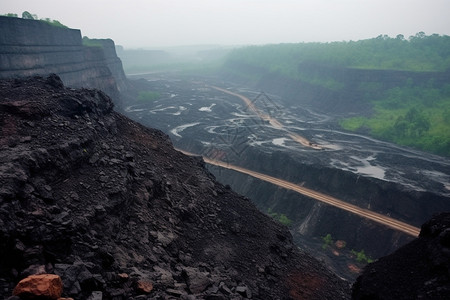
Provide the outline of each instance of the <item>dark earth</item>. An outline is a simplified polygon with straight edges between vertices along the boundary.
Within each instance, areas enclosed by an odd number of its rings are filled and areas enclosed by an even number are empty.
[[[113,111],[113,104],[108,96],[96,90],[66,88],[55,74],[45,78],[0,80],[0,297],[9,298],[17,281],[31,274],[54,273],[61,276],[64,284],[63,296],[81,299],[349,299],[351,284],[340,279],[309,255],[300,251],[294,244],[288,229],[260,212],[250,201],[217,182],[205,168],[202,160],[185,156],[174,149],[167,135],[158,130],[147,128]],[[141,289],[142,283],[146,283],[151,289]]]
[[[57,76],[0,80],[0,296],[11,299],[12,289],[19,280],[31,274],[53,273],[61,276],[64,284],[64,296],[78,299],[347,299],[351,297],[350,284],[329,272],[322,264],[296,247],[287,228],[258,211],[250,201],[217,182],[206,169],[201,159],[188,157],[174,149],[167,135],[158,130],[146,128],[113,111],[113,105],[109,97],[97,90],[65,88]],[[448,212],[434,217],[422,227],[420,237],[392,254],[369,265],[353,287],[353,299],[448,299],[450,295],[450,218]]]
[[[142,79],[130,81],[138,90],[159,92],[160,98],[148,100],[136,100],[138,94],[124,103],[124,114],[147,126],[157,128],[167,133],[178,148],[279,178],[319,191],[356,205],[397,219],[419,227],[436,213],[450,210],[450,162],[448,158],[437,156],[374,139],[364,135],[343,131],[337,123],[343,113],[344,107],[339,111],[318,112],[317,108],[304,104],[301,93],[297,94],[298,101],[290,101],[285,97],[268,93],[268,88],[251,86],[224,79],[220,76],[202,77],[198,75],[171,73],[152,73],[129,76]],[[413,239],[414,237],[297,194],[239,173],[207,164],[208,168],[222,184],[228,184],[236,191],[248,197],[264,213],[271,211],[284,214],[292,221],[290,229],[297,246],[323,261],[333,272],[350,281],[354,281],[365,264],[358,262],[352,250],[358,251],[364,250],[368,257],[375,259],[389,254]],[[284,130],[278,129],[256,115],[239,98],[214,88],[215,86],[249,97],[261,112],[277,119],[286,129],[322,146],[322,151],[306,147],[294,141]],[[328,248],[324,250],[322,238],[330,233],[334,241],[345,241],[346,248]]]
[[[435,216],[422,226],[419,238],[401,248],[391,255],[381,258],[376,262],[367,266],[362,276],[360,276],[354,285],[352,299],[450,299],[450,213],[443,213]]]

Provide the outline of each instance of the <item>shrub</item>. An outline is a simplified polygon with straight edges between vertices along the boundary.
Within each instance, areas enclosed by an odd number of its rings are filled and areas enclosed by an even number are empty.
[[[322,237],[322,239],[324,243],[322,246],[322,249],[325,249],[333,243],[333,241],[331,235],[332,234],[327,234],[326,236]]]
[[[367,256],[366,255],[364,251],[365,250],[362,250],[358,252],[354,250],[351,250],[351,253],[356,256],[356,260],[361,263],[372,263],[374,260]]]
[[[268,210],[268,215],[270,216],[282,224],[286,226],[290,226],[292,224],[292,220],[288,218],[285,214],[280,214],[275,212],[274,213],[270,207]]]

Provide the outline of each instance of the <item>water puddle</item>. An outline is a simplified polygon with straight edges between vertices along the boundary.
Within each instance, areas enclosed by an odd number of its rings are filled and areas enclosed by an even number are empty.
[[[272,144],[279,146],[285,146],[285,142],[290,139],[286,138],[282,137],[284,138],[276,138],[272,140]]]
[[[202,107],[197,110],[207,112],[212,112],[212,108],[217,104],[214,103],[212,104],[208,107]]]
[[[182,137],[179,133],[186,129],[187,128],[195,126],[201,123],[199,122],[195,122],[197,123],[191,123],[178,126],[171,130],[170,132],[174,135],[178,137]]]
[[[354,159],[362,163],[362,166],[356,166],[357,173],[365,175],[368,175],[372,177],[384,180],[385,178],[385,169],[375,165],[373,165],[369,162],[376,160],[375,156],[370,156],[366,158],[361,158],[353,156],[350,156],[350,158]]]
[[[370,162],[375,160],[375,156],[371,156],[364,158],[353,156],[349,156],[353,161],[347,162],[335,159],[331,159],[331,165],[334,167],[353,172],[354,173],[364,175],[383,180],[385,180],[385,176],[386,170],[379,166],[371,164]]]

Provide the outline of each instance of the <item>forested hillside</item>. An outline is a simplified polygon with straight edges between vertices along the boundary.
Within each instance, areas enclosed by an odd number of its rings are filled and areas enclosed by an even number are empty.
[[[341,119],[340,125],[347,130],[363,131],[375,137],[446,156],[450,156],[450,37],[436,34],[428,36],[421,32],[406,39],[402,34],[394,38],[383,35],[367,40],[343,42],[286,44],[246,47],[235,50],[228,55],[225,67],[256,82],[267,73],[276,74],[299,84],[303,84],[344,97],[349,97],[355,106],[362,102],[371,107],[369,115],[366,111],[360,115]]]

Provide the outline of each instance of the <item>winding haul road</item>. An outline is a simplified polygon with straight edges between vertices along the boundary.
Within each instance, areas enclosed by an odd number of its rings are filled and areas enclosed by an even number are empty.
[[[203,159],[206,163],[217,166],[236,171],[259,179],[296,192],[311,198],[325,203],[379,223],[391,228],[405,233],[412,236],[416,237],[420,234],[420,229],[411,225],[384,215],[359,207],[325,194],[306,188],[285,180],[280,179],[264,174],[233,165],[217,160],[203,157]],[[198,156],[198,155],[179,149],[176,150],[190,156]]]
[[[232,170],[242,173],[290,190],[294,191],[303,195],[341,209],[384,225],[391,228],[405,233],[412,236],[416,237],[420,234],[420,229],[411,225],[384,215],[359,207],[325,194],[303,187],[293,183],[264,174],[217,160],[206,157],[202,157],[205,162],[209,164]],[[307,147],[318,149],[323,149],[323,147],[312,143],[303,137],[286,129],[280,122],[259,110],[250,99],[244,96],[216,86],[209,86],[217,90],[239,98],[247,105],[247,107],[262,119],[269,122],[275,128],[283,131],[295,141]],[[190,156],[198,156],[198,155],[179,149],[176,150]]]
[[[284,131],[290,137],[295,141],[306,147],[312,148],[318,150],[324,149],[323,147],[318,145],[311,142],[305,138],[297,134],[286,129],[279,121],[272,117],[260,111],[254,104],[250,99],[244,96],[230,91],[216,86],[209,86],[212,88],[217,90],[239,98],[246,104],[248,108],[261,118],[262,120],[267,121],[275,128]]]

